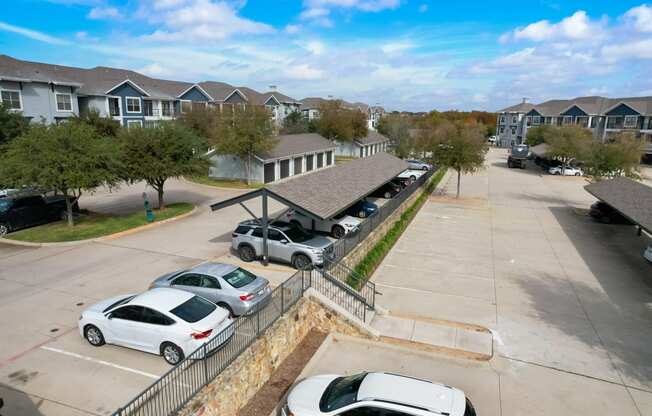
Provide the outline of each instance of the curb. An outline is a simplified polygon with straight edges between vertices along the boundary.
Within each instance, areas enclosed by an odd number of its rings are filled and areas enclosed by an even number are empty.
[[[95,238],[82,240],[63,242],[39,243],[27,242],[3,238],[0,238],[0,243],[17,246],[30,247],[68,247],[81,245],[94,242],[102,242],[111,240],[151,229],[166,224],[189,217],[196,214],[200,209],[195,205],[194,208],[189,212],[164,220],[155,222],[112,234]]]
[[[448,347],[431,345],[415,341],[411,341],[387,336],[381,336],[380,340],[385,343],[404,347],[410,349],[416,349],[421,351],[437,353],[457,358],[479,361],[490,361],[493,355],[482,354],[464,350]]]

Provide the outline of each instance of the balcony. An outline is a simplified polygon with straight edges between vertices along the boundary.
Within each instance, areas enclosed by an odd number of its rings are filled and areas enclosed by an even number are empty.
[[[152,108],[148,108],[146,107],[144,111],[144,116],[147,117],[173,117],[174,113],[172,109],[170,108],[166,109]]]

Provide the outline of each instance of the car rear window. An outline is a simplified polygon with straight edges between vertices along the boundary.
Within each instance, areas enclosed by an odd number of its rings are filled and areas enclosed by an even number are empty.
[[[363,380],[366,377],[367,373],[358,374],[346,377],[340,377],[331,382],[324,392],[319,404],[320,410],[323,412],[330,412],[356,402],[358,391]]]
[[[105,312],[106,312],[126,303],[133,299],[135,296],[134,294],[133,296],[129,296],[119,300],[109,306],[102,311]]]
[[[236,288],[240,288],[249,284],[255,280],[256,276],[248,271],[241,268],[238,268],[223,276],[223,279],[227,281],[230,285]]]
[[[194,296],[169,312],[187,322],[192,323],[198,322],[208,316],[216,309],[216,305],[198,296]]]

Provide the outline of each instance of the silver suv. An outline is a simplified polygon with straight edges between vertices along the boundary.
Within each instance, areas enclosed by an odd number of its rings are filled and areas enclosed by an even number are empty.
[[[332,242],[326,237],[312,235],[298,226],[286,222],[276,221],[268,226],[268,254],[270,259],[290,263],[296,268],[300,270],[308,269],[313,266],[322,266],[325,258],[330,259],[333,255],[333,249]],[[243,261],[250,262],[263,255],[263,245],[262,228],[260,224],[253,220],[241,222],[232,235],[232,247]]]

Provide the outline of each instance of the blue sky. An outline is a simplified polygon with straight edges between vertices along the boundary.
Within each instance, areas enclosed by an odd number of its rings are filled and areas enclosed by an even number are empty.
[[[327,96],[382,105],[389,109],[413,110],[480,109],[492,111],[527,97],[536,102],[552,98],[569,98],[581,95],[634,96],[652,94],[652,4],[626,0],[562,1],[558,0],[445,2],[430,0],[15,0],[5,3],[0,18],[0,52],[17,58],[83,67],[110,66],[133,69],[154,77],[192,81],[217,80],[266,90],[269,84],[298,99],[308,96]]]

